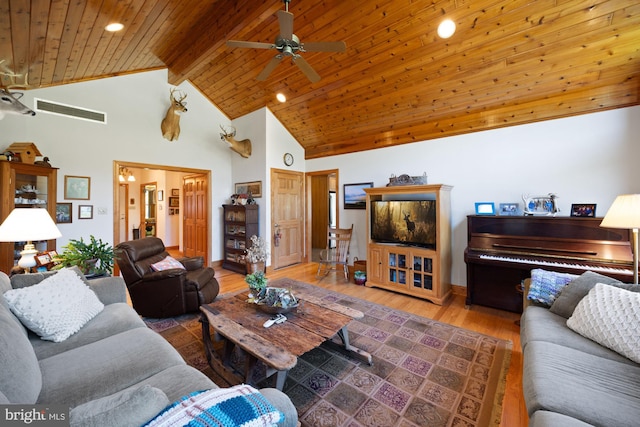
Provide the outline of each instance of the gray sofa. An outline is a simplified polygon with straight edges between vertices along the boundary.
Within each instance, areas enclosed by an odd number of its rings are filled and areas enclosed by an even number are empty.
[[[11,311],[3,294],[10,289],[29,286],[39,282],[50,273],[13,276],[10,280],[6,274],[0,272],[0,404],[33,404],[64,405],[70,409],[69,416],[72,425],[117,426],[131,426],[146,423],[170,403],[187,394],[200,390],[218,388],[211,380],[199,371],[187,365],[177,351],[162,337],[148,328],[138,315],[126,302],[125,283],[118,277],[97,279],[86,282],[104,305],[104,309],[73,335],[61,342],[44,341],[23,326]],[[262,389],[261,393],[275,406],[285,413],[286,419],[281,425],[294,426],[298,424],[296,409],[287,396],[275,389]]]
[[[523,390],[528,414],[530,418],[529,425],[537,427],[632,426],[640,426],[640,366],[631,360],[574,332],[565,324],[580,300],[599,282],[638,292],[638,286],[625,284],[592,272],[586,272],[564,287],[550,307],[534,304],[527,300],[529,281],[525,283],[525,307],[521,321],[521,344],[523,351]]]

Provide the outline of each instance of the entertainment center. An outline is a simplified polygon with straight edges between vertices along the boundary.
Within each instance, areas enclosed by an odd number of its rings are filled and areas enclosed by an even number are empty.
[[[436,184],[434,185],[415,185],[366,188],[367,230],[367,251],[368,257],[366,286],[382,288],[426,299],[438,305],[442,304],[451,296],[451,215],[450,198],[451,186]]]

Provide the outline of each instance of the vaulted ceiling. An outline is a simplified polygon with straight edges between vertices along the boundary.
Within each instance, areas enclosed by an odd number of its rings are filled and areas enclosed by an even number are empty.
[[[255,79],[276,51],[227,47],[226,39],[272,43],[280,32],[276,12],[285,8],[280,0],[259,1],[255,0],[0,0],[0,68],[18,74],[17,84],[27,75],[30,88],[45,87],[167,67],[170,83],[176,85],[187,79],[232,119],[267,106],[302,145],[307,159],[353,152],[524,123],[640,104],[640,3],[636,0],[356,0],[292,0],[288,10],[294,14],[293,32],[304,42],[346,41],[345,53],[306,52],[302,55],[323,79],[312,84],[296,65],[284,59],[264,82]],[[453,18],[458,30],[450,39],[440,39],[435,31],[442,18]],[[114,20],[126,25],[123,31],[108,34],[103,28]],[[282,104],[275,99],[276,92],[284,93],[288,100]],[[4,75],[1,82],[7,85],[11,79]]]

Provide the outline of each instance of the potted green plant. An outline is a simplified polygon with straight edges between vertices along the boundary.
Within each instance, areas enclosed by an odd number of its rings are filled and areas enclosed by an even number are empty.
[[[63,246],[64,251],[55,258],[54,262],[59,263],[53,268],[58,269],[65,267],[77,266],[82,270],[85,275],[96,275],[109,274],[113,271],[114,257],[113,247],[100,239],[96,239],[92,234],[89,242],[85,242],[81,237],[80,240],[70,240],[68,244]]]
[[[257,271],[250,274],[245,275],[245,281],[248,285],[251,291],[249,297],[251,303],[254,300],[259,298],[261,294],[267,286],[268,280],[265,275],[263,271]]]
[[[366,281],[366,272],[364,271],[362,271],[358,270],[360,271],[355,271],[354,276],[354,280],[357,285],[364,285]]]

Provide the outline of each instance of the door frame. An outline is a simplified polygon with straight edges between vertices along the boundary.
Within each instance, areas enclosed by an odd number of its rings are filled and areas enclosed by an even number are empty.
[[[191,174],[202,174],[206,175],[208,183],[208,201],[212,200],[211,189],[211,170],[189,168],[185,167],[132,162],[117,160],[113,160],[113,247],[120,243],[118,226],[120,209],[128,209],[128,206],[122,207],[119,206],[119,192],[118,188],[120,184],[118,177],[121,166],[131,169],[148,169]],[[208,229],[211,230],[211,223],[212,219],[211,206],[207,205],[207,221]],[[208,254],[211,254],[212,244],[210,232],[207,238],[207,244]],[[210,264],[211,260],[204,260]]]
[[[305,250],[305,255],[308,263],[311,259],[312,249],[312,208],[311,179],[315,176],[326,176],[328,180],[329,175],[335,174],[336,180],[336,227],[339,228],[340,222],[340,210],[339,206],[340,194],[340,190],[339,169],[329,169],[320,171],[306,172],[305,175]]]

